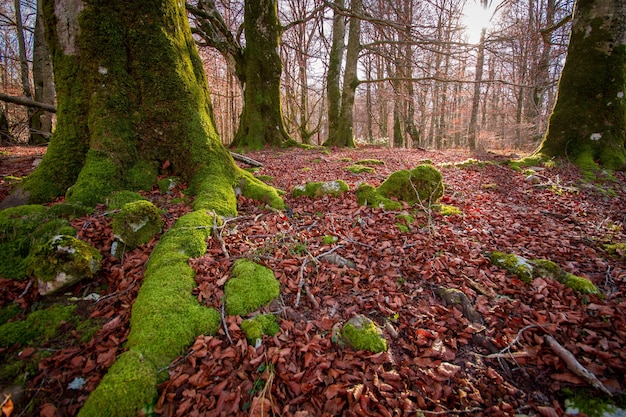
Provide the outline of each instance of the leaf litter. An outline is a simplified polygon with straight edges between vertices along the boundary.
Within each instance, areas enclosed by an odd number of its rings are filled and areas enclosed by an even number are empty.
[[[606,253],[602,244],[625,242],[623,229],[626,176],[615,172],[610,195],[591,188],[570,189],[581,181],[580,172],[567,165],[540,171],[552,184],[543,188],[526,181],[523,174],[498,164],[470,164],[461,168],[446,163],[475,159],[504,160],[498,153],[478,156],[460,151],[435,152],[366,148],[357,150],[309,151],[263,151],[247,154],[265,165],[257,174],[271,177],[270,184],[285,191],[286,212],[273,212],[240,195],[238,216],[219,227],[204,256],[190,261],[199,282],[194,292],[200,303],[221,309],[224,284],[236,259],[249,258],[272,269],[281,284],[281,297],[262,311],[276,314],[281,331],[257,347],[249,345],[240,327],[243,317],[226,316],[217,336],[200,335],[188,351],[168,366],[169,379],[161,384],[154,413],[165,416],[345,416],[464,415],[563,414],[563,388],[587,386],[543,340],[547,335],[555,339],[608,388],[619,394],[625,385],[625,262]],[[71,292],[77,297],[99,292],[100,298],[84,305],[89,317],[102,319],[103,326],[90,341],[54,347],[52,354],[40,360],[37,372],[28,380],[26,390],[33,415],[73,416],[122,350],[128,333],[131,309],[143,276],[143,269],[156,239],[118,259],[107,256],[95,282],[80,284]],[[447,186],[443,203],[460,208],[463,215],[443,216],[429,207],[394,212],[357,206],[354,190],[363,180],[376,186],[395,170],[411,168],[427,158],[440,168]],[[589,278],[606,296],[578,295],[546,276],[527,284],[490,263],[486,254],[495,250],[554,261],[568,272]],[[376,354],[353,350],[333,338],[333,327],[361,313],[384,328],[390,350]],[[106,207],[98,207],[95,214],[72,221],[81,238],[109,254],[112,238]],[[345,179],[352,191],[338,197],[290,198],[290,190],[308,180],[328,181]],[[24,310],[40,300],[35,290],[23,282],[3,281],[2,306],[16,300]],[[166,229],[190,208],[172,198],[184,196],[180,188],[164,196],[155,191],[145,195],[166,211]],[[461,290],[483,321],[469,320],[461,308],[446,303],[438,293],[440,287]],[[342,168],[364,158],[385,161],[371,173],[352,174]],[[412,214],[407,233],[397,227],[399,214]]]

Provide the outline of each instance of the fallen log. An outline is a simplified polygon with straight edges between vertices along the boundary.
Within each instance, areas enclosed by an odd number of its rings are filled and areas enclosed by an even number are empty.
[[[55,106],[50,104],[40,102],[24,97],[11,96],[6,94],[0,93],[0,101],[11,103],[33,108],[39,108],[49,112],[56,113],[57,110]]]
[[[237,153],[231,152],[230,153],[235,160],[242,162],[255,167],[262,167],[263,165],[262,163],[253,159],[249,158]]]

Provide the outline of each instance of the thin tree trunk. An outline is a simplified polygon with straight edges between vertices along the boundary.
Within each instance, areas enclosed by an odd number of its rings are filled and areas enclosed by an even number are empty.
[[[473,151],[477,146],[476,138],[477,136],[477,125],[481,91],[481,84],[483,71],[484,61],[485,43],[486,29],[482,28],[478,49],[477,60],[476,64],[474,89],[468,135],[468,141],[469,149]]]
[[[334,0],[334,4],[335,8],[334,13],[332,31],[332,40],[329,58],[327,77],[327,84],[326,88],[327,92],[328,110],[328,137],[326,143],[334,145],[338,133],[341,113],[341,96],[340,79],[343,60],[343,54],[345,46],[345,18],[337,9],[346,7],[344,0]]]

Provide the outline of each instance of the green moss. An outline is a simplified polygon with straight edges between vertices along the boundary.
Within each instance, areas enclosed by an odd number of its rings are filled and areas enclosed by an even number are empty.
[[[278,194],[276,189],[264,183],[246,171],[240,170],[240,179],[239,184],[242,194],[257,201],[263,202],[267,204],[271,207],[280,210],[284,209],[284,201]]]
[[[332,244],[338,241],[338,238],[335,236],[329,235],[325,235],[324,237],[323,235],[322,242],[323,244],[328,245]]]
[[[126,204],[138,201],[147,201],[147,199],[138,193],[133,191],[124,190],[115,192],[108,196],[106,200],[106,204],[109,210],[117,210],[121,209]]]
[[[275,314],[267,314],[265,315],[257,315],[252,318],[242,321],[241,328],[245,335],[250,345],[255,346],[262,340],[262,335],[273,336],[279,332],[280,328],[277,322]]]
[[[374,173],[375,169],[374,168],[362,165],[355,164],[353,165],[342,168],[346,171],[350,172],[354,174],[369,173]]]
[[[265,183],[270,183],[274,181],[275,179],[274,177],[267,175],[256,175],[255,178]]]
[[[60,325],[64,322],[70,321],[74,315],[76,305],[70,305],[66,306],[60,305],[54,305],[45,309],[32,312],[23,320],[3,324],[0,328],[0,347],[6,348],[15,345],[21,346],[26,344],[43,342],[55,336]]]
[[[157,181],[158,170],[154,166],[145,160],[141,160],[130,168],[126,172],[124,177],[127,185],[131,190],[140,190],[149,191]]]
[[[224,288],[225,306],[226,313],[230,315],[240,315],[244,316],[269,303],[279,295],[280,291],[280,285],[272,271],[268,268],[245,259],[241,259],[236,262],[233,268],[230,279],[226,283]]]
[[[149,361],[137,350],[131,350],[122,354],[111,367],[105,378],[101,381],[96,390],[96,395],[91,394],[78,414],[81,417],[120,416],[137,416],[146,404],[150,404],[157,395],[157,377],[155,369]],[[113,402],[111,399],[118,400]]]
[[[2,325],[6,323],[6,322],[14,317],[19,314],[21,310],[20,306],[16,303],[10,303],[1,308],[0,309],[0,325]]]
[[[77,334],[78,332],[80,342],[83,343],[89,342],[102,327],[103,323],[101,319],[91,318],[77,324],[76,329]]]
[[[191,190],[196,196],[195,200],[192,205],[195,211],[204,210],[215,211],[215,213],[222,216],[233,217],[237,215],[237,202],[231,178],[220,175],[220,171],[216,172],[211,171],[209,167],[204,167],[193,178],[191,184]]]
[[[559,281],[563,273],[561,269],[555,262],[545,259],[532,259],[533,272],[533,276],[538,276],[551,278]]]
[[[61,217],[71,219],[88,215],[93,214],[94,208],[86,206],[78,202],[74,203],[64,202],[50,207],[47,214],[51,217]]]
[[[610,255],[618,257],[622,259],[626,259],[626,244],[624,243],[618,243],[614,244],[607,244],[603,245],[604,250]]]
[[[521,172],[523,168],[540,166],[546,161],[546,157],[538,154],[515,160],[509,160],[503,163],[516,171]]]
[[[400,220],[406,225],[408,226],[414,223],[415,221],[415,217],[409,214],[405,213],[399,213],[401,214],[396,214],[396,218]]]
[[[304,185],[294,187],[292,194],[293,197],[306,196],[314,198],[326,195],[338,196],[349,190],[349,186],[342,180],[334,180],[336,181],[322,182],[308,182]]]
[[[158,187],[161,194],[165,194],[169,192],[181,183],[181,179],[177,177],[168,177],[162,179],[157,182]]]
[[[387,349],[387,342],[383,336],[381,330],[369,319],[361,315],[352,318],[346,323],[344,325],[341,330],[341,335],[350,346],[357,350],[366,350],[376,353],[388,350]]]
[[[353,164],[357,165],[370,166],[385,165],[385,162],[380,160],[372,159],[362,159],[357,161]]]
[[[526,283],[530,283],[533,277],[533,268],[528,260],[520,256],[513,254],[508,254],[501,252],[494,251],[489,254],[489,257],[492,263],[505,269],[510,273],[517,276],[521,280]]]
[[[114,191],[120,190],[124,188],[119,165],[103,154],[95,151],[88,151],[87,158],[85,164],[78,177],[75,184],[70,187],[66,194],[67,201],[73,203],[80,203],[84,205],[92,207],[99,203],[103,203],[108,196]]]
[[[571,274],[567,272],[561,282],[566,286],[564,287],[573,289],[576,293],[585,294],[592,294],[597,295],[602,297],[603,295],[599,290],[589,279]]]
[[[358,205],[369,206],[379,208],[383,208],[387,210],[399,210],[402,208],[402,204],[397,201],[394,201],[379,194],[376,188],[368,184],[364,183],[359,186],[356,191]]]
[[[29,270],[39,279],[39,293],[44,294],[49,294],[59,289],[61,284],[56,281],[60,277],[63,283],[68,282],[67,286],[86,278],[90,278],[98,271],[102,257],[99,251],[88,244],[72,236],[56,235],[45,244],[34,248],[29,265]]]
[[[439,205],[438,205],[437,209],[441,215],[446,216],[460,215],[463,213],[458,207],[450,205],[443,204]]]
[[[140,200],[125,204],[119,212],[114,215],[112,226],[114,236],[128,247],[132,249],[146,243],[155,235],[161,231],[163,223],[159,209],[149,201]]]
[[[405,225],[400,223],[396,223],[395,227],[396,226],[400,232],[404,233],[408,233],[410,231],[409,227]]]
[[[38,205],[25,205],[0,211],[0,275],[7,278],[19,279],[26,276],[30,259],[30,253],[36,247],[44,244],[55,235],[64,234],[73,236],[77,233],[66,220],[58,219],[48,220],[49,216],[45,207]]]
[[[300,169],[302,170],[300,171],[305,172],[309,172],[313,169],[309,167],[304,167]]]
[[[418,166],[412,170],[403,170],[394,172],[377,188],[377,192],[383,196],[389,198],[394,197],[399,200],[404,201],[412,205],[418,203],[425,204],[436,203],[443,196],[444,188],[442,175],[434,166],[427,164],[423,164]]]
[[[473,166],[476,166],[481,168],[486,166],[489,163],[485,161],[479,161],[473,158],[470,158],[466,160],[461,162],[459,162],[454,164],[455,167],[462,169]]]

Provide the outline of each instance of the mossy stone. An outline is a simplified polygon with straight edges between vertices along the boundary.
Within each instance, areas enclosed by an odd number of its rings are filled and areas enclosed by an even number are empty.
[[[346,171],[350,172],[354,174],[369,173],[374,173],[375,169],[369,166],[362,165],[358,164],[355,164],[342,168]]]
[[[159,209],[149,201],[141,200],[125,204],[120,211],[114,215],[112,226],[114,236],[128,247],[132,249],[146,243],[155,235],[161,231],[163,223]]]
[[[341,335],[346,342],[353,348],[356,350],[366,350],[376,353],[388,350],[387,349],[387,342],[382,333],[381,329],[370,319],[362,315],[354,316],[341,328]]]
[[[417,203],[426,204],[436,203],[443,195],[444,191],[443,178],[441,174],[433,165],[427,164],[422,164],[411,170],[403,170],[394,172],[377,188],[377,192],[383,196],[389,198],[394,197],[399,200],[404,201],[412,205]]]
[[[29,269],[37,278],[39,293],[43,295],[48,295],[68,286],[87,278],[91,278],[99,269],[102,256],[99,251],[85,242],[71,236],[57,235],[43,245],[36,247],[32,254]]]
[[[357,165],[370,166],[374,166],[385,165],[385,162],[380,160],[372,159],[362,159],[357,161],[353,164]]]
[[[280,294],[280,285],[273,272],[268,268],[245,259],[240,259],[235,264],[232,271],[230,279],[226,282],[224,290],[225,304],[226,313],[230,315],[239,315],[244,316],[271,302]]]
[[[265,315],[257,315],[252,318],[244,320],[241,325],[241,328],[244,333],[249,344],[256,347],[262,339],[262,335],[273,336],[281,330],[277,322],[275,314],[267,314]]]
[[[359,205],[368,206],[390,210],[399,210],[403,207],[401,203],[390,199],[381,195],[376,188],[369,184],[363,183],[356,189],[357,201]]]
[[[510,273],[517,276],[521,280],[526,283],[530,283],[533,277],[533,267],[527,259],[517,255],[494,251],[489,254],[489,257],[492,263],[505,269]]]

